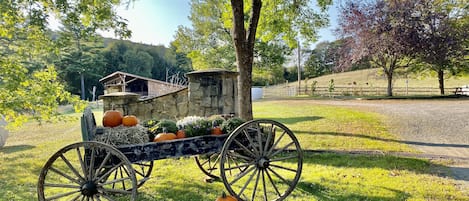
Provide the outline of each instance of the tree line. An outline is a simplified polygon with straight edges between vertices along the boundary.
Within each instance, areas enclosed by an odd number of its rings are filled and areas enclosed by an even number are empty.
[[[163,81],[169,81],[170,76],[178,76],[182,79],[185,79],[184,74],[192,70],[191,61],[183,54],[179,53],[175,53],[174,49],[168,48],[162,45],[156,46],[130,42],[129,41],[96,37],[93,40],[83,41],[80,49],[68,45],[60,47],[60,52],[57,59],[54,63],[58,71],[58,75],[66,84],[67,90],[74,94],[82,95],[82,99],[89,100],[93,97],[93,87],[96,87],[96,95],[103,94],[103,87],[99,80],[105,76],[117,71],[120,71],[137,75]],[[70,33],[62,29],[57,35],[56,41],[62,40],[63,35]]]

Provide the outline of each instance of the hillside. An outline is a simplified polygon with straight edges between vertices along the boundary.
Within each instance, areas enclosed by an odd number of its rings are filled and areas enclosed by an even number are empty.
[[[317,81],[317,86],[322,87],[328,86],[331,79],[334,79],[334,83],[336,87],[343,86],[347,86],[352,85],[354,81],[357,86],[383,87],[387,87],[387,80],[381,69],[376,68],[372,69],[368,69],[349,72],[340,73],[328,75],[310,79],[307,82],[309,86],[314,80]],[[413,87],[417,88],[421,87],[430,88],[438,88],[438,80],[436,75],[418,75],[412,74],[414,75],[408,75],[408,87],[413,88]],[[459,87],[465,85],[469,85],[469,74],[459,76],[454,76],[450,77],[445,80],[445,88],[452,88]],[[399,75],[395,76],[394,83],[394,87],[406,87],[406,80],[405,75]],[[291,83],[288,85],[297,86],[297,82]],[[303,79],[302,86],[304,86],[305,82]]]

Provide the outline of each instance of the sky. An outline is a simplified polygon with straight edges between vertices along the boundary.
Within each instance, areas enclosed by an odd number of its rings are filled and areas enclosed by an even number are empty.
[[[123,6],[118,9],[118,14],[122,17],[128,20],[128,27],[132,32],[131,41],[141,43],[156,45],[162,45],[169,47],[171,41],[173,41],[178,26],[183,25],[181,26],[191,27],[191,23],[188,17],[190,14],[190,0],[136,0],[128,9]],[[335,40],[335,37],[332,33],[332,28],[330,27],[319,30],[320,37],[318,41],[331,41]],[[329,12],[332,26],[336,25],[337,18],[336,14],[338,10],[333,5]],[[112,32],[101,33],[102,36],[115,38]]]

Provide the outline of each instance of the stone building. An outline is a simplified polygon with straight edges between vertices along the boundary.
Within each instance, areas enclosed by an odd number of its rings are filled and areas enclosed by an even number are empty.
[[[100,97],[103,101],[105,111],[111,109],[114,105],[114,108],[121,111],[124,115],[131,114],[136,116],[141,120],[154,119],[152,118],[163,119],[180,119],[186,116],[203,116],[207,117],[212,115],[223,114],[237,114],[237,72],[229,71],[221,69],[209,69],[211,70],[195,71],[187,74],[189,81],[188,87],[179,89],[172,92],[157,96],[143,99],[141,95],[137,93],[127,92],[120,92],[108,93]]]

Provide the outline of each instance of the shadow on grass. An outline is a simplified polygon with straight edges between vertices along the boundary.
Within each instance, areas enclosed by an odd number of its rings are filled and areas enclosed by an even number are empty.
[[[353,193],[346,193],[340,192],[334,189],[330,189],[325,186],[318,183],[304,182],[299,182],[296,188],[304,193],[309,194],[310,196],[314,196],[319,200],[323,200],[346,201],[351,201],[355,200],[359,201],[366,200],[374,201],[372,200],[381,201],[388,201],[405,200],[411,196],[407,193],[402,191],[381,187],[376,188],[381,188],[394,193],[393,197],[387,196],[389,197],[375,196],[366,196]]]
[[[421,142],[413,141],[399,140],[384,138],[374,136],[370,136],[361,134],[346,133],[332,132],[321,132],[305,131],[301,131],[295,130],[292,132],[297,133],[304,133],[314,135],[324,135],[339,136],[350,137],[363,138],[382,141],[387,142],[393,142],[406,144],[413,145],[427,146],[442,147],[465,148],[469,148],[469,144],[449,144],[435,143]]]
[[[298,117],[279,118],[270,118],[268,119],[274,120],[280,122],[284,124],[293,124],[301,122],[310,121],[315,121],[321,119],[323,119],[323,117],[315,116],[300,116]]]
[[[29,150],[35,148],[35,146],[29,145],[14,145],[12,146],[6,146],[2,148],[0,148],[0,152],[7,154],[18,152]]]
[[[338,167],[365,168],[379,168],[387,170],[406,170],[414,172],[419,173],[425,174],[432,173],[430,167],[444,167],[444,166],[437,164],[432,163],[425,159],[402,157],[387,155],[382,155],[350,154],[324,153],[318,153],[314,150],[304,150],[305,152],[304,158],[303,162],[306,163]]]

